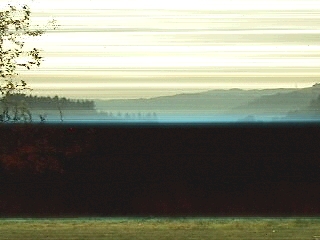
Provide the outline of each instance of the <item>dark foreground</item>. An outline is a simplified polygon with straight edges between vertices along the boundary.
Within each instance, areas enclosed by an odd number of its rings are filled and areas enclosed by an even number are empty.
[[[167,125],[120,125],[85,125],[65,124],[49,125],[45,124],[23,125],[10,124],[1,126],[0,151],[0,216],[7,217],[125,216],[309,216],[320,216],[320,125],[315,123],[296,123],[284,124],[273,124]]]
[[[0,240],[5,239],[61,239],[86,240],[97,239],[101,240],[114,239],[122,240],[127,239],[170,239],[174,240],[205,239],[251,240],[262,239],[270,239],[274,240],[293,239],[297,240],[316,239],[320,239],[320,220],[299,218],[293,219],[280,218],[274,219],[254,218],[250,219],[236,218],[187,218],[183,219],[171,218],[152,218],[148,219],[138,218],[114,218],[86,219],[4,219],[0,220]]]

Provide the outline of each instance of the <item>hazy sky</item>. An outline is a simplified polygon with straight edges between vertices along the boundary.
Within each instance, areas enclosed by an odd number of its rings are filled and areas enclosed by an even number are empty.
[[[280,0],[274,1],[250,0],[217,1],[213,0],[179,1],[171,0],[153,1],[123,0],[31,0],[10,2],[28,3],[31,8],[34,24],[44,24],[53,18],[61,25],[57,30],[49,31],[43,36],[27,40],[27,46],[41,48],[45,58],[41,67],[28,71],[21,71],[21,76],[28,81],[36,94],[47,95],[64,95],[70,97],[93,98],[135,98],[174,94],[180,92],[206,90],[216,88],[250,88],[307,87],[319,81],[320,71],[320,1],[300,0]],[[8,0],[0,0],[1,3],[8,3]]]

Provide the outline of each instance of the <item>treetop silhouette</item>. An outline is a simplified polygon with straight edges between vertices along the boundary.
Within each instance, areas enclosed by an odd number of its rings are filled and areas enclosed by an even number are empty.
[[[32,26],[30,21],[31,11],[27,5],[16,6],[8,4],[6,8],[0,11],[0,95],[1,93],[0,100],[2,104],[2,112],[0,118],[1,122],[16,121],[31,121],[31,115],[24,103],[11,102],[7,99],[12,95],[32,90],[25,81],[17,79],[19,75],[17,72],[18,68],[21,67],[29,69],[34,66],[39,67],[43,59],[38,48],[33,48],[28,50],[24,48],[25,42],[25,38],[29,36],[33,37],[40,36],[45,33],[45,30],[37,29],[35,27],[39,28],[39,26]],[[57,26],[55,20],[49,22],[47,28],[51,25],[55,30]]]

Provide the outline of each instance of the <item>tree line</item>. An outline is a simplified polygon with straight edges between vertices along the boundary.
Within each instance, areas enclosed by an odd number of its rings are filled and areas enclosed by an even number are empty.
[[[58,96],[51,97],[47,96],[46,97],[42,96],[31,95],[19,94],[14,94],[16,95],[12,95],[8,96],[7,101],[13,103],[19,103],[24,102],[29,109],[32,110],[58,110],[56,109],[60,108],[63,110],[95,110],[95,105],[94,101],[88,100],[76,100],[68,99],[64,97],[59,98]]]

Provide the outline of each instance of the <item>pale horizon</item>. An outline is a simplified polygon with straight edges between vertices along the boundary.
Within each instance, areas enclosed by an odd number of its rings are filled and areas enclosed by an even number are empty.
[[[310,87],[320,80],[320,45],[318,41],[320,30],[320,2],[298,0],[264,1],[256,0],[220,1],[206,0],[182,2],[178,1],[163,1],[159,2],[118,0],[78,0],[75,8],[73,0],[56,1],[42,0],[16,1],[10,3],[27,3],[30,7],[33,24],[45,25],[48,20],[55,19],[60,26],[55,30],[48,30],[43,36],[27,39],[26,47],[36,47],[43,50],[44,61],[40,67],[29,71],[21,69],[20,78],[26,80],[36,95],[63,96],[73,98],[103,99],[136,98],[147,98],[191,92],[197,92],[215,89],[232,89],[301,88]],[[4,5],[9,1],[1,0]]]

